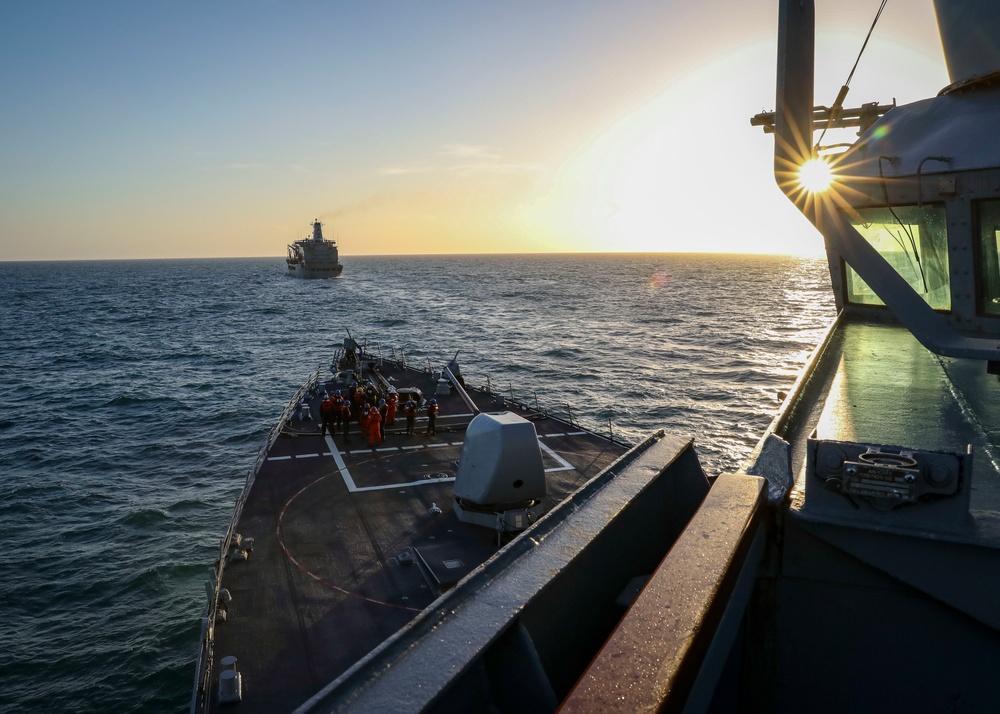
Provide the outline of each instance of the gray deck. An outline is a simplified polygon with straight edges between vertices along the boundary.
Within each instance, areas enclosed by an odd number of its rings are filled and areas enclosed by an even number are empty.
[[[232,595],[225,622],[216,625],[210,709],[227,708],[216,703],[219,658],[235,655],[243,681],[243,701],[237,706],[240,712],[290,711],[323,687],[498,550],[498,532],[460,523],[452,511],[452,485],[466,427],[474,415],[457,394],[435,395],[431,374],[410,371],[404,377],[385,364],[383,374],[398,386],[418,386],[441,403],[436,436],[423,435],[427,421],[417,418],[417,435],[405,435],[405,418],[398,414],[396,424],[387,428],[385,442],[373,450],[353,427],[348,443],[341,434],[321,437],[316,421],[294,421],[276,441],[257,475],[236,530],[256,540],[248,561],[228,564],[222,584]],[[624,453],[625,447],[560,420],[515,406],[511,410],[535,422],[547,475],[549,509]],[[483,392],[469,390],[482,412],[512,407]]]

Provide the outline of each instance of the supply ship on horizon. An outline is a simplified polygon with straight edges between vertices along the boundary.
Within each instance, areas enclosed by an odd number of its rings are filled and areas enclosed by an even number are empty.
[[[324,239],[321,222],[317,219],[312,224],[313,236],[295,241],[287,246],[287,253],[286,262],[290,275],[303,278],[326,278],[339,277],[343,270],[343,265],[339,261],[339,253],[336,239]]]
[[[657,432],[632,449],[529,402],[510,400],[487,385],[467,389],[454,363],[413,373],[400,354],[346,340],[328,377],[315,375],[290,403],[250,474],[222,546],[209,592],[191,711],[412,712],[996,712],[1000,698],[1000,381],[1000,52],[1000,4],[989,0],[934,0],[950,81],[935,97],[903,105],[871,103],[845,108],[846,83],[831,106],[814,105],[814,0],[779,0],[776,110],[750,120],[774,136],[774,173],[780,188],[824,236],[838,314],[748,460],[736,474],[704,474],[688,436]],[[425,405],[434,394],[442,405],[437,436],[387,435],[385,445],[343,445],[310,422],[320,392],[362,380]],[[802,182],[802,169],[818,159],[830,170],[827,187]],[[851,143],[821,146],[826,129],[858,129]]]

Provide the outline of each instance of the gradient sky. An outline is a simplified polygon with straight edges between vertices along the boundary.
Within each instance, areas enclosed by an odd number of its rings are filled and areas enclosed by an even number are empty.
[[[822,240],[777,190],[770,172],[772,139],[748,125],[751,114],[774,108],[776,0],[676,0],[448,2],[411,0],[302,2],[153,0],[146,2],[10,0],[0,9],[0,260],[282,256],[287,242],[306,235],[314,217],[339,239],[343,255],[431,253],[714,251],[818,254]],[[848,103],[910,101],[932,95],[948,83],[930,0],[893,0],[887,7],[851,84]],[[817,103],[830,104],[851,68],[880,0],[818,0]]]

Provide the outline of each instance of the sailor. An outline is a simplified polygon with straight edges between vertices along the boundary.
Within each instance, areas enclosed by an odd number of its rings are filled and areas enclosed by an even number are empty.
[[[436,435],[436,428],[435,424],[438,411],[437,399],[431,399],[427,406],[428,424],[426,434],[429,435]]]
[[[415,433],[415,427],[416,405],[412,400],[408,399],[403,406],[403,411],[407,421],[406,434],[411,435]]]
[[[327,395],[322,401],[320,406],[321,412],[321,436],[325,436],[328,430],[332,438],[335,430],[335,420],[337,416],[333,398]]]
[[[365,393],[363,387],[358,387],[355,382],[352,386],[354,387],[354,391],[351,396],[352,404],[352,413],[355,418],[359,418],[362,406],[365,400]]]
[[[371,418],[371,409],[366,403],[361,410],[358,419],[362,435],[363,436],[367,434]]]
[[[346,442],[350,442],[349,433],[351,418],[351,404],[348,400],[343,400],[339,407],[340,411],[344,437]]]
[[[341,407],[344,402],[344,400],[341,394],[340,390],[336,390],[331,398],[333,417],[332,422],[333,426],[333,430],[331,430],[331,435],[336,428],[340,426],[342,412]]]
[[[370,416],[368,438],[369,447],[373,447],[383,442],[382,425],[382,418],[378,409],[370,409]]]
[[[378,412],[380,417],[379,424],[379,439],[381,442],[385,438],[384,430],[387,419],[388,411],[388,406],[383,398],[378,401]]]
[[[391,389],[388,396],[387,404],[386,423],[389,425],[394,425],[398,399],[398,394],[395,389]]]

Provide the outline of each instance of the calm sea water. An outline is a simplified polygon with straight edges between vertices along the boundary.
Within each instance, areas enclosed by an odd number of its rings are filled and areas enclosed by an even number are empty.
[[[690,255],[347,258],[344,278],[325,282],[290,279],[280,259],[0,264],[0,709],[7,711],[181,711],[188,706],[208,570],[256,450],[292,393],[351,329],[354,336],[405,350],[411,364],[441,365],[457,351],[467,380],[512,389],[516,397],[590,416],[591,423],[637,441],[656,428],[692,437],[708,473],[736,469],[778,408],[777,393],[789,386],[834,313],[825,263],[811,259]]]

